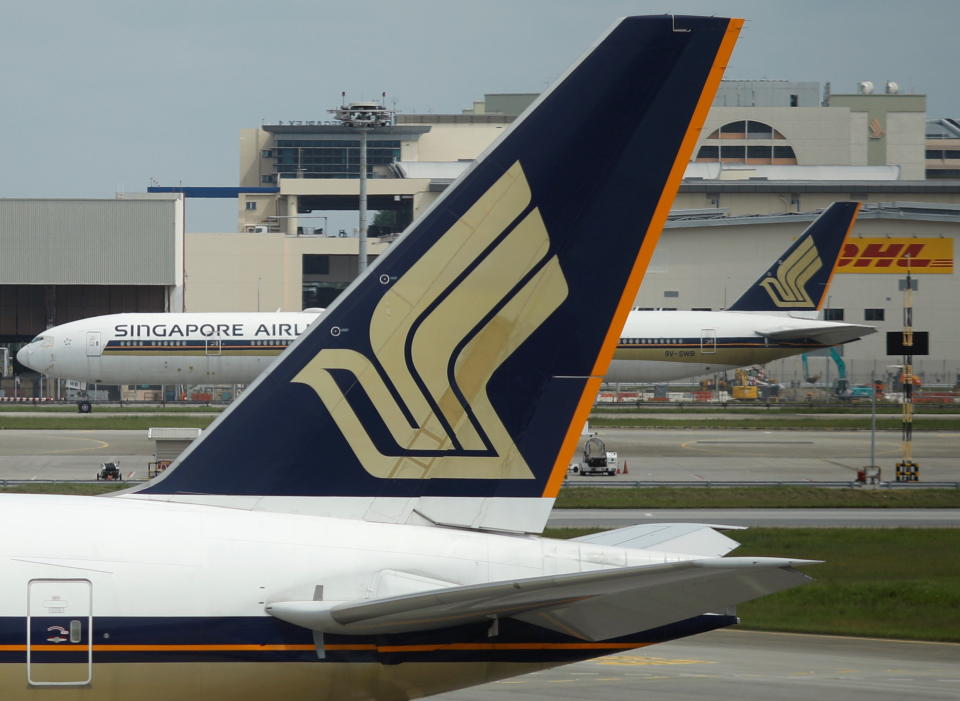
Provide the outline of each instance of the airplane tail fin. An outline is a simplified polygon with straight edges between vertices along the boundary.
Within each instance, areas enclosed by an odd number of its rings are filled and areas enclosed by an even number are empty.
[[[854,226],[860,206],[860,202],[835,202],[825,209],[788,250],[732,305],[728,307],[728,311],[816,311],[822,309],[844,242]]]
[[[230,505],[234,507],[318,513],[394,522],[442,524],[521,531],[541,531],[609,361],[743,21],[718,18],[665,16],[625,18],[520,118],[309,328],[161,477],[126,496]]]

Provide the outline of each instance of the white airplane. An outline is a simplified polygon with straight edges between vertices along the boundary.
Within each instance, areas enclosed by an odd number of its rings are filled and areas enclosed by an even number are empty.
[[[62,324],[40,334],[18,352],[17,359],[24,365],[49,376],[105,384],[248,384],[273,362],[276,357],[312,324],[322,310],[299,312],[249,313],[128,313],[105,315]]]
[[[743,21],[711,17],[664,16],[621,20],[304,333],[158,478],[113,498],[0,494],[0,696],[6,701],[168,699],[412,699],[734,624],[734,604],[807,581],[795,567],[810,561],[757,557],[723,557],[735,544],[706,525],[642,525],[568,541],[539,538],[573,450],[714,94]],[[611,262],[601,283],[572,274],[588,254]],[[618,236],[627,209],[647,222],[638,236]]]
[[[607,382],[661,382],[753,365],[846,343],[877,331],[872,326],[819,320],[815,318],[825,301],[843,244],[852,230],[860,206],[859,202],[837,202],[830,205],[742,296],[724,311],[634,311],[629,315],[606,378]]]
[[[859,202],[841,202],[832,204],[728,311],[630,311],[606,380],[610,382],[662,382],[746,366],[853,341],[876,331],[872,326],[789,317],[790,312],[817,312],[824,302],[843,243],[855,221]],[[18,352],[19,362],[48,376],[96,383],[175,384],[248,384],[323,311],[309,313],[129,313],[100,316],[64,324],[45,331]]]

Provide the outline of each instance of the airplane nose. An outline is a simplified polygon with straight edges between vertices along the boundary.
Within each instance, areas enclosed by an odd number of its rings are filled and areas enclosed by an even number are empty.
[[[31,350],[29,346],[25,346],[18,351],[16,355],[16,358],[19,363],[27,367],[30,367],[30,364],[29,360],[31,356]]]

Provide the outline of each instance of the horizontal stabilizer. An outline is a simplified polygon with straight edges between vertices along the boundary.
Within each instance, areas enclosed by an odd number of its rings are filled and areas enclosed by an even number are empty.
[[[571,540],[592,544],[646,550],[664,551],[709,557],[720,557],[738,547],[739,543],[721,534],[717,530],[743,530],[745,527],[716,525],[693,523],[652,523],[640,524],[618,529],[582,536]]]
[[[824,321],[806,328],[788,328],[778,331],[768,331],[756,330],[757,334],[770,340],[780,343],[787,343],[791,342],[802,343],[813,341],[820,345],[827,346],[839,345],[856,340],[876,332],[876,328],[871,326],[845,323],[828,324]]]
[[[539,577],[444,588],[359,602],[305,601],[278,602],[267,605],[266,611],[274,617],[318,632],[344,634],[386,634],[436,629],[504,617],[510,617],[587,640],[602,640],[644,630],[704,613],[720,611],[742,602],[804,583],[810,578],[792,567],[817,561],[746,557],[742,558],[714,558]]]

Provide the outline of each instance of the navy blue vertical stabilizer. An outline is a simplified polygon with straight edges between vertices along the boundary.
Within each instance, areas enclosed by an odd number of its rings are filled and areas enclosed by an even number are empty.
[[[542,497],[579,407],[614,351],[615,334],[606,340],[613,323],[621,324],[670,204],[741,23],[721,18],[667,16],[622,19],[552,90],[542,96],[299,340],[160,478],[137,491],[151,495],[194,494],[290,496],[429,497]]]
[[[843,243],[854,224],[860,206],[860,202],[835,202],[825,209],[797,240],[728,310],[733,311],[781,311],[818,310],[822,308]]]

